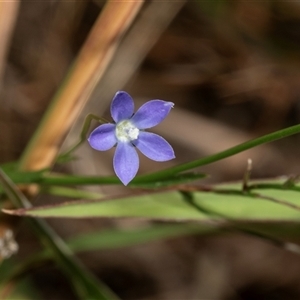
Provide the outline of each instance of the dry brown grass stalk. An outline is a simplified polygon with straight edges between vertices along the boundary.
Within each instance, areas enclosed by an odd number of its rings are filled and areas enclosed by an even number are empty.
[[[3,69],[4,71],[7,52],[10,42],[17,16],[20,1],[16,0],[14,1],[0,1],[0,77],[2,80]]]
[[[104,73],[116,50],[122,37],[134,19],[143,4],[143,0],[130,2],[120,2],[108,1],[101,14],[95,23],[77,59],[71,69],[63,86],[58,92],[53,102],[49,108],[33,138],[26,149],[20,161],[20,170],[37,170],[51,166],[56,156],[63,138],[66,134],[77,117],[80,111],[88,99],[93,89]]]

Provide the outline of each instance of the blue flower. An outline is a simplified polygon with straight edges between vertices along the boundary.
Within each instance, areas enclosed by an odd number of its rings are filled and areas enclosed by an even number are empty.
[[[134,102],[130,95],[123,91],[118,91],[113,99],[110,108],[112,117],[116,124],[108,123],[98,126],[89,136],[88,141],[91,147],[100,151],[105,151],[117,146],[113,160],[113,166],[116,174],[125,186],[136,176],[139,166],[139,160],[136,148],[153,161],[167,161],[175,158],[174,152],[170,144],[160,136],[156,134],[144,131],[144,130],[155,126],[164,120],[175,103],[158,100],[152,100],[141,106],[134,115]]]

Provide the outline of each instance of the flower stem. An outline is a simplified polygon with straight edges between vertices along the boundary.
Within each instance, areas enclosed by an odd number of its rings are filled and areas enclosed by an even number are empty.
[[[80,135],[79,141],[68,150],[64,153],[60,155],[59,156],[57,160],[58,161],[62,161],[66,158],[80,146],[86,139],[86,135],[90,127],[92,120],[95,120],[101,124],[109,123],[109,121],[102,117],[99,117],[93,114],[88,114],[85,118],[84,122]]]

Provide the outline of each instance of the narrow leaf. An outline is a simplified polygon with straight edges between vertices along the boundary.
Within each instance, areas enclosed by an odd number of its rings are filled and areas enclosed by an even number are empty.
[[[294,190],[260,189],[258,194],[251,190],[251,192],[244,193],[238,188],[236,184],[223,186],[219,189],[215,188],[208,192],[199,191],[189,192],[192,202],[187,200],[186,194],[183,194],[177,191],[168,191],[115,198],[108,201],[74,201],[56,205],[51,205],[27,209],[21,209],[13,211],[5,210],[6,213],[23,216],[44,217],[90,218],[91,217],[114,217],[121,218],[128,217],[145,218],[163,220],[178,220],[182,221],[193,220],[204,222],[215,220],[233,219],[238,221],[281,222],[300,222],[300,213],[299,192]]]
[[[76,252],[81,251],[88,251],[98,249],[112,249],[131,246],[163,239],[168,239],[184,235],[199,234],[208,234],[218,229],[211,225],[203,226],[188,224],[174,224],[172,225],[159,225],[131,230],[108,230],[100,232],[99,231],[77,236],[68,240],[68,244],[72,250]]]

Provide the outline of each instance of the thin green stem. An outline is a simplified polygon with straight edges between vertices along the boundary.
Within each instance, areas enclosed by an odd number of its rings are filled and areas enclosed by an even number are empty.
[[[109,123],[109,121],[102,117],[99,117],[93,114],[88,114],[85,118],[82,129],[80,135],[79,141],[68,150],[64,153],[59,156],[58,159],[58,160],[62,160],[67,157],[74,151],[83,143],[85,142],[87,133],[90,127],[92,120],[95,120],[102,124]]]
[[[291,127],[254,139],[238,145],[226,150],[210,156],[172,167],[164,170],[149,174],[138,176],[129,184],[133,186],[143,183],[156,182],[157,180],[169,178],[178,174],[192,169],[198,167],[206,165],[234,155],[257,146],[268,143],[296,134],[300,132],[300,125],[296,125]],[[49,185],[69,185],[78,184],[82,185],[97,184],[120,184],[120,180],[115,176],[101,177],[103,176],[86,176],[64,175],[44,174],[41,172],[31,172],[27,173],[9,172],[10,176],[15,183],[33,183]]]
[[[275,141],[298,133],[300,132],[300,125],[298,124],[263,136],[246,142],[233,147],[226,150],[213,155],[196,160],[186,163],[175,166],[164,170],[149,174],[136,177],[132,182],[137,183],[148,181],[155,181],[153,180],[164,178],[202,166],[210,164],[229,157],[249,149],[253,148],[257,146]]]
[[[281,183],[255,183],[248,186],[248,190],[265,189],[263,190],[268,189],[285,190],[290,190],[300,192],[300,186],[292,185],[286,186],[285,183],[279,184]]]
[[[94,176],[88,176],[66,175],[62,175],[64,176],[58,175],[59,176],[51,175],[45,175],[39,179],[37,183],[39,184],[50,185],[85,185],[106,184],[120,184],[120,180],[117,177],[113,176],[108,177]]]

